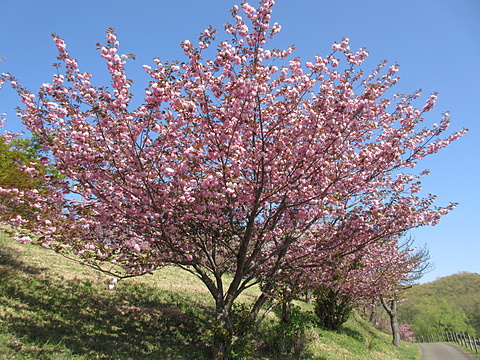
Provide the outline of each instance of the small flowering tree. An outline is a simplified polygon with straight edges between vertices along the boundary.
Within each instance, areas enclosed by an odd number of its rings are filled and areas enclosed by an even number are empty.
[[[390,325],[392,333],[392,344],[400,348],[400,341],[402,338],[402,332],[406,327],[408,331],[409,329],[408,325],[398,323],[397,310],[399,299],[403,291],[411,287],[426,273],[431,269],[430,256],[427,247],[416,249],[412,249],[412,240],[408,239],[402,246],[404,254],[403,261],[397,265],[402,269],[402,276],[399,277],[396,282],[392,282],[390,288],[390,292],[379,296],[382,305],[390,318]],[[402,331],[401,325],[404,327]]]
[[[117,54],[119,44],[113,30],[108,30],[106,46],[99,46],[111,77],[111,89],[91,85],[91,74],[81,71],[60,37],[53,36],[59,55],[58,74],[35,95],[24,88],[8,73],[1,77],[17,89],[24,105],[20,116],[29,130],[38,135],[60,177],[44,177],[49,189],[41,194],[26,190],[0,189],[1,193],[39,209],[35,219],[17,217],[9,222],[19,229],[19,236],[53,248],[57,251],[120,278],[150,273],[166,265],[174,265],[199,276],[215,300],[217,330],[214,340],[214,358],[228,358],[230,347],[244,336],[231,325],[230,311],[238,296],[247,289],[261,282],[263,291],[250,308],[250,317],[253,322],[272,293],[286,263],[294,267],[326,249],[335,249],[345,256],[362,248],[366,249],[380,238],[330,237],[324,230],[338,219],[348,218],[366,232],[374,230],[377,222],[385,225],[401,212],[404,223],[417,226],[434,224],[453,207],[433,208],[434,197],[420,198],[418,176],[407,173],[424,157],[436,152],[461,136],[463,131],[442,138],[450,123],[446,113],[439,126],[422,127],[423,115],[433,107],[436,95],[429,98],[423,108],[417,109],[410,103],[420,94],[387,96],[388,89],[396,83],[398,66],[382,63],[368,76],[358,69],[368,55],[366,49],[351,53],[347,39],[334,45],[332,54],[303,64],[291,55],[294,49],[279,50],[266,48],[267,40],[280,31],[280,25],[270,23],[273,0],[262,0],[256,9],[246,2],[232,10],[234,23],[225,26],[231,40],[217,42],[216,52],[209,47],[215,40],[215,30],[208,28],[195,45],[188,41],[181,43],[187,60],[162,63],[158,58],[153,67],[144,66],[151,79],[141,105],[132,109],[131,81],[125,74],[125,63],[129,56]]]
[[[411,342],[415,342],[414,336],[414,332],[411,329],[411,325],[401,323],[403,324],[399,324],[399,328],[400,336],[401,340]]]
[[[348,215],[342,219],[338,219],[321,229],[325,238],[315,250],[315,244],[310,244],[310,251],[315,254],[296,261],[292,267],[287,260],[283,273],[279,276],[284,275],[277,285],[279,289],[283,290],[280,295],[285,304],[307,291],[315,293],[317,298],[317,314],[326,319],[327,323],[326,327],[336,331],[342,323],[347,320],[350,310],[355,306],[369,306],[373,299],[378,299],[392,294],[397,288],[399,283],[409,276],[415,266],[411,259],[411,248],[398,245],[402,232],[409,228],[420,224],[408,224],[404,222],[405,216],[399,212],[383,224],[380,208],[376,208],[379,212],[375,214],[376,222],[369,221],[366,211],[361,218],[361,222],[356,221],[358,213],[348,222]],[[320,322],[326,321],[321,318]]]
[[[316,290],[320,289],[321,301],[317,301],[316,313],[322,315],[333,324],[330,328],[335,331],[348,317],[348,313],[353,306],[369,306],[373,300],[380,300],[390,319],[390,325],[392,336],[392,343],[399,348],[402,334],[397,317],[397,303],[402,291],[408,288],[426,272],[430,266],[428,249],[413,249],[411,239],[401,242],[399,238],[402,232],[396,234],[392,234],[386,239],[379,239],[363,248],[356,248],[346,255],[339,256],[336,250],[324,253],[322,257],[317,255],[321,259],[330,259],[335,256],[334,260],[329,260],[325,265],[308,266],[308,271],[300,271],[301,284],[307,284],[308,288]],[[326,314],[318,307],[331,305]],[[372,233],[368,239],[372,240],[371,236],[377,233],[386,235],[377,228],[377,232]],[[393,221],[389,227],[393,229],[398,229]],[[314,273],[321,268],[321,277]],[[361,236],[361,232],[355,231],[356,236]],[[398,218],[402,218],[400,213]],[[325,294],[329,295],[325,299]],[[334,313],[338,310],[339,314]]]

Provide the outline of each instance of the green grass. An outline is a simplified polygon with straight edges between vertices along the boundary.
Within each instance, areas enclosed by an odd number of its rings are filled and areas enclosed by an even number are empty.
[[[453,345],[457,347],[463,352],[467,354],[476,359],[480,359],[480,353],[476,352],[475,350],[471,350],[470,347],[465,347],[455,343],[450,343]],[[478,349],[480,352],[480,347]]]
[[[117,360],[138,359],[210,359],[211,320],[213,313],[211,297],[200,281],[190,274],[175,268],[164,268],[153,275],[123,281],[113,290],[106,290],[110,277],[71,261],[40,247],[17,244],[0,231],[0,359],[85,359],[113,359]],[[419,359],[419,351],[415,345],[404,343],[401,350],[390,345],[390,337],[368,326],[358,314],[354,314],[339,333],[309,327],[301,340],[305,346],[302,355],[279,356],[265,351],[265,338],[277,323],[274,317],[267,319],[260,329],[250,340],[249,352],[237,359],[314,359],[319,360],[360,359]],[[242,296],[241,302],[250,302],[258,290],[252,289]],[[312,308],[303,303],[298,303],[306,313]]]
[[[365,360],[395,359],[410,360],[420,359],[419,349],[417,345],[405,342],[402,342],[402,346],[399,350],[391,344],[391,336],[369,326],[365,320],[355,311],[344,325],[339,333],[318,329],[318,339],[311,344],[311,349],[315,356],[311,359],[334,360],[348,360],[352,359]]]

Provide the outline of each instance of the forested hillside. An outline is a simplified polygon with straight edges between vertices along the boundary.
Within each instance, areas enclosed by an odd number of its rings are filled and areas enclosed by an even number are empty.
[[[405,293],[405,300],[399,308],[399,317],[402,322],[411,324],[417,336],[440,331],[453,330],[463,332],[468,332],[473,335],[480,336],[480,274],[463,272],[438,279],[433,282],[414,286]]]

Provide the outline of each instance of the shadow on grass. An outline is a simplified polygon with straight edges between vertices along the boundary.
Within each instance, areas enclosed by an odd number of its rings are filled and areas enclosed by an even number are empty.
[[[375,338],[380,339],[378,335],[374,330],[374,328],[364,321],[357,321],[358,326],[362,328],[366,333],[373,338]]]
[[[364,335],[359,332],[359,331],[346,327],[342,327],[340,331],[341,334],[344,334],[355,340],[359,342],[364,342],[365,340]]]
[[[32,266],[21,261],[18,261],[18,259],[21,255],[20,253],[8,247],[1,246],[0,249],[0,265],[8,266],[19,271],[26,273],[26,274],[37,275],[43,272],[46,269]]]
[[[355,324],[361,329],[353,329],[347,326],[342,326],[339,333],[344,334],[356,341],[364,344],[369,349],[373,348],[377,340],[380,340],[380,337],[372,329],[366,322],[358,321],[354,318]]]
[[[42,269],[32,267],[16,259],[14,253],[1,249],[0,254],[0,331],[10,333],[17,339],[14,345],[8,345],[13,351],[28,355],[33,359],[52,359],[54,355],[63,352],[89,359],[208,359],[212,356],[208,347],[210,330],[207,321],[212,310],[191,305],[191,299],[186,299],[172,292],[160,292],[151,286],[143,285],[121,284],[116,291],[106,291],[101,285],[82,280],[64,280],[44,274]],[[47,350],[46,344],[55,345]]]

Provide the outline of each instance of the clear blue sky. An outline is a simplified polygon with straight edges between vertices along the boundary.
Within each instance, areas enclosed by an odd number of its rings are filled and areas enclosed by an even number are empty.
[[[282,30],[271,45],[280,48],[294,43],[297,48],[295,55],[308,62],[314,54],[328,55],[332,43],[346,37],[350,38],[352,48],[367,47],[371,55],[365,66],[370,68],[383,59],[401,64],[400,81],[395,91],[405,93],[422,88],[426,97],[434,91],[440,92],[437,107],[428,118],[432,123],[439,121],[441,110],[450,110],[453,121],[452,131],[468,127],[471,131],[456,143],[422,163],[422,168],[429,168],[433,173],[423,181],[425,190],[438,196],[438,205],[444,205],[451,201],[460,203],[457,209],[442,219],[438,226],[414,230],[411,234],[419,245],[427,243],[437,268],[421,280],[429,281],[461,271],[480,272],[480,223],[478,207],[480,200],[478,188],[480,173],[479,165],[480,151],[479,121],[480,85],[480,1],[476,0],[340,0],[334,1],[312,0],[277,0],[272,19],[282,25]],[[50,65],[56,61],[56,51],[49,34],[56,32],[66,40],[70,53],[78,59],[82,70],[92,72],[100,84],[106,77],[105,68],[95,49],[95,43],[104,41],[106,28],[114,27],[119,35],[122,53],[135,53],[138,58],[127,67],[140,90],[145,87],[142,64],[153,64],[152,57],[158,57],[164,60],[183,59],[179,42],[186,39],[196,40],[198,34],[210,24],[223,31],[223,24],[231,21],[229,9],[241,1],[227,0],[179,0],[175,1],[155,0],[42,0],[3,0],[1,4],[2,18],[0,22],[0,55],[6,58],[0,65],[0,72],[12,72],[28,89],[35,90],[43,83],[51,80],[54,70]],[[10,120],[7,129],[17,130],[13,107],[18,103],[12,91],[6,87],[0,93],[0,112],[7,112]]]

